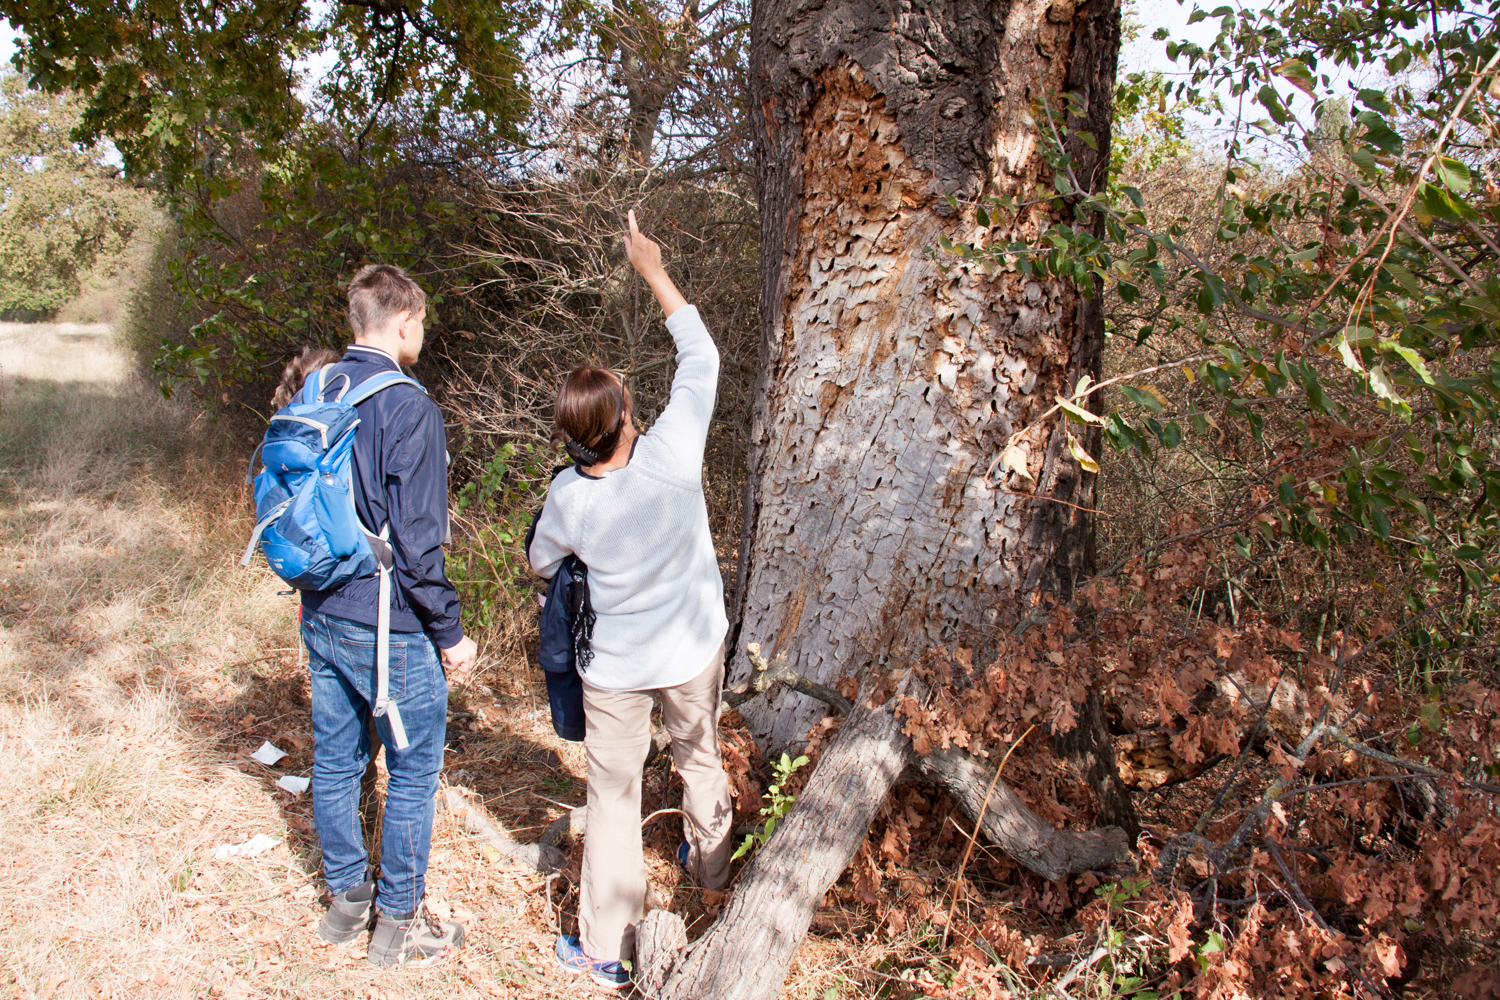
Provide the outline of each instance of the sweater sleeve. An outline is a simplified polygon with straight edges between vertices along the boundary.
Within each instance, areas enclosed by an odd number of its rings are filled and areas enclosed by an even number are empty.
[[[695,307],[690,305],[679,308],[665,321],[678,349],[676,373],[673,380],[669,401],[647,435],[664,444],[683,476],[695,480],[701,477],[704,447],[715,403],[719,370],[719,354]]]
[[[574,552],[559,500],[551,491],[534,526],[534,531],[527,547],[527,556],[533,571],[545,579],[551,579],[566,556]]]

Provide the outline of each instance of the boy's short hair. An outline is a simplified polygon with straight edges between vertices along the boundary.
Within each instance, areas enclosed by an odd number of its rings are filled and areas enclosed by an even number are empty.
[[[348,293],[348,320],[355,336],[360,337],[370,326],[379,326],[398,313],[409,310],[414,316],[425,306],[426,296],[421,287],[401,267],[385,264],[371,264],[361,268],[350,282]]]

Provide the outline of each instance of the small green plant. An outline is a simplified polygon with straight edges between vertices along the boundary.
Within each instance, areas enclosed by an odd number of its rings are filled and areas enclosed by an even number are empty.
[[[780,821],[792,808],[796,797],[783,792],[786,783],[795,772],[809,762],[808,756],[800,755],[794,759],[784,752],[779,761],[773,765],[775,781],[768,788],[763,798],[767,803],[759,810],[763,821],[759,829],[747,835],[742,843],[732,856],[731,860],[736,860],[757,849],[770,838]]]
[[[186,891],[190,886],[194,875],[193,860],[190,856],[182,869],[169,879],[173,891],[179,894]]]
[[[1118,883],[1112,883],[1098,887],[1094,890],[1096,895],[1104,898],[1111,908],[1118,906],[1137,897],[1150,882],[1148,878],[1131,879],[1127,878]]]
[[[1099,995],[1137,1000],[1159,1000],[1159,993],[1151,987],[1142,972],[1148,965],[1146,952],[1137,948],[1139,940],[1128,944],[1124,932],[1114,924],[1115,911],[1138,898],[1151,882],[1149,878],[1126,879],[1097,887],[1094,893],[1106,902],[1108,908],[1101,929],[1100,947],[1107,953],[1099,966],[1097,983]]]
[[[1194,947],[1195,957],[1201,970],[1207,970],[1211,961],[1209,956],[1227,951],[1227,945],[1222,935],[1217,930],[1208,930],[1205,942]]]

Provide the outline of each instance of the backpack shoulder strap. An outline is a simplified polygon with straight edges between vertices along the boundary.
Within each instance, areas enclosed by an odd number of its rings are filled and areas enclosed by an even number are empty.
[[[327,366],[316,369],[307,376],[303,386],[298,395],[303,401],[317,399],[323,390]]]
[[[402,373],[386,371],[373,376],[341,395],[339,401],[347,405],[354,406],[366,400],[382,390],[401,384],[407,384],[415,387],[425,394],[426,390],[418,381]]]

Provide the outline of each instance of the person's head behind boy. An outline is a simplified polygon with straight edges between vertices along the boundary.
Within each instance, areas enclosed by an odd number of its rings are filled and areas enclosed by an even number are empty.
[[[423,345],[426,295],[419,285],[400,267],[386,264],[373,264],[362,267],[350,282],[348,293],[348,319],[357,344],[382,350],[404,366],[413,365],[417,360]]]

